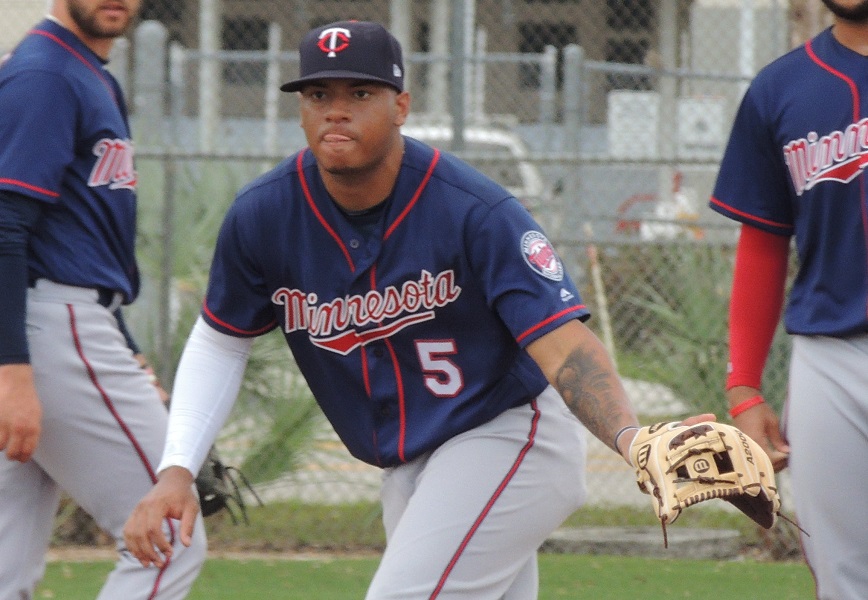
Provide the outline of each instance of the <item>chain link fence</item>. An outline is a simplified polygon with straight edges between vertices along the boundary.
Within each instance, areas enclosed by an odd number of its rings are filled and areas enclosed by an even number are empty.
[[[201,302],[212,245],[223,213],[237,188],[304,144],[294,95],[279,93],[278,85],[298,74],[297,42],[310,27],[346,18],[382,21],[402,40],[414,111],[404,133],[458,154],[510,188],[531,209],[555,241],[594,316],[590,323],[611,351],[645,422],[708,410],[725,415],[722,391],[726,359],[726,320],[736,227],[706,207],[735,108],[750,78],[762,66],[814,34],[830,22],[818,0],[143,0],[141,24],[115,47],[111,68],[126,89],[137,143],[141,215],[139,255],[146,277],[143,295],[128,318],[167,384]],[[376,498],[378,472],[348,458],[317,410],[279,335],[270,335],[257,342],[242,394],[218,445],[228,462],[246,467],[264,499],[296,498],[323,503]],[[590,504],[646,505],[623,461],[592,440],[589,464]],[[9,50],[46,9],[46,0],[0,0],[0,54]],[[787,337],[779,332],[770,358],[765,386],[768,399],[779,407],[784,400],[788,352]]]

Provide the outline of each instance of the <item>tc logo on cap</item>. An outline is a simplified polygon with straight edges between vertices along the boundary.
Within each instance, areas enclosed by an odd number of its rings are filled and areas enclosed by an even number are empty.
[[[349,45],[349,40],[351,37],[351,33],[349,29],[337,27],[333,27],[324,30],[320,33],[319,38],[318,47],[330,58],[336,57],[337,53],[346,49]]]
[[[299,93],[306,84],[329,79],[349,79],[387,84],[399,92],[403,91],[403,71],[402,52],[399,42],[380,23],[360,21],[339,21],[310,30],[303,38],[299,46],[299,77],[281,86],[282,91]]]

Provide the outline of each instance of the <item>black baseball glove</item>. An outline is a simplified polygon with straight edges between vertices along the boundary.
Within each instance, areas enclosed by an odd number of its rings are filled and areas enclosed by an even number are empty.
[[[260,506],[264,505],[243,473],[235,467],[225,465],[218,454],[216,448],[212,446],[205,461],[196,478],[195,483],[199,497],[201,510],[204,518],[226,509],[229,513],[233,521],[237,525],[237,518],[230,504],[235,504],[240,511],[245,523],[249,523],[244,501],[234,473],[241,479],[243,485],[249,490]]]

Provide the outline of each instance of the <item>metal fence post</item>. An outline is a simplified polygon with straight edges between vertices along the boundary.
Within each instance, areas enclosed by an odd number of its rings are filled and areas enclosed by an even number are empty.
[[[171,42],[169,50],[169,108],[172,119],[172,129],[176,134],[179,130],[181,117],[184,113],[186,106],[186,98],[185,89],[184,70],[186,63],[186,49],[179,42]],[[175,140],[171,139],[174,145]]]
[[[277,148],[280,90],[281,80],[280,56],[282,37],[282,29],[278,23],[273,22],[269,24],[268,37],[268,50],[267,73],[265,93],[265,134],[264,138],[265,144],[265,152],[270,156],[276,155]]]
[[[558,51],[554,46],[546,45],[540,66],[541,71],[540,84],[540,112],[539,119],[542,126],[545,139],[552,139],[552,127],[555,117],[556,88],[557,84],[557,65]]]
[[[581,112],[582,74],[584,59],[584,50],[578,45],[570,44],[563,49],[564,65],[564,81],[562,93],[563,101],[563,120],[565,136],[564,141],[564,150],[569,153],[576,153],[580,150],[581,120]]]
[[[476,30],[475,40],[473,50],[473,54],[474,61],[471,66],[472,77],[470,86],[471,92],[469,101],[470,107],[468,111],[474,123],[483,123],[485,119],[486,73],[486,64],[485,57],[487,50],[487,33],[485,29],[481,28]]]
[[[429,19],[431,24],[430,41],[430,53],[439,59],[428,64],[428,80],[425,92],[425,110],[432,115],[443,115],[444,109],[448,104],[446,101],[448,92],[447,80],[450,63],[445,57],[449,56],[450,5],[452,0],[432,0]]]
[[[221,82],[221,75],[220,71],[222,64],[216,54],[221,47],[222,0],[202,0],[199,11],[200,23],[200,50],[202,54],[199,72],[199,117],[200,123],[199,138],[200,150],[204,152],[211,152],[215,150],[221,110],[220,94]]]
[[[164,122],[168,79],[166,75],[168,32],[164,25],[156,21],[145,21],[136,30],[135,72],[135,111],[138,128],[136,139],[140,148],[152,150],[166,147],[173,128],[167,128]],[[171,161],[160,161],[161,186],[155,186],[161,195],[163,204],[160,221],[160,253],[156,315],[157,320],[154,342],[153,360],[158,377],[169,386],[172,372],[171,355],[170,296],[171,288],[174,202],[173,197],[174,166]]]
[[[564,82],[562,90],[563,120],[563,150],[569,156],[563,181],[563,191],[557,196],[558,200],[554,208],[556,218],[552,219],[554,238],[560,238],[562,226],[567,219],[566,212],[571,205],[578,205],[578,202],[568,202],[579,188],[578,156],[581,146],[582,106],[582,83],[584,64],[584,50],[578,45],[570,44],[563,49],[564,68]]]
[[[454,151],[459,152],[464,151],[464,132],[466,121],[466,86],[467,78],[466,65],[467,57],[465,51],[466,46],[465,27],[465,6],[466,0],[452,0],[451,7],[450,56],[450,106],[453,132],[452,147]]]
[[[389,29],[398,41],[402,48],[405,55],[415,50],[412,44],[414,37],[412,33],[412,4],[411,0],[389,0]],[[411,80],[410,63],[405,58],[404,67],[404,78],[405,84]]]
[[[146,146],[162,143],[162,137],[166,84],[165,73],[168,32],[164,25],[156,21],[143,21],[135,31],[136,51],[134,61],[134,108],[139,126],[136,138],[138,146]]]
[[[128,38],[123,37],[117,39],[113,45],[110,53],[109,60],[108,69],[116,79],[127,97],[129,98],[129,81],[130,59],[129,55],[130,45]]]

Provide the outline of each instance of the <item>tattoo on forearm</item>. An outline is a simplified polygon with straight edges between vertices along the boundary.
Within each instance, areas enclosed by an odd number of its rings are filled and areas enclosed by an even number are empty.
[[[607,357],[590,349],[579,348],[570,354],[556,374],[555,386],[569,408],[591,433],[612,447],[612,437],[615,431],[626,418],[632,418],[632,411],[621,384]]]

